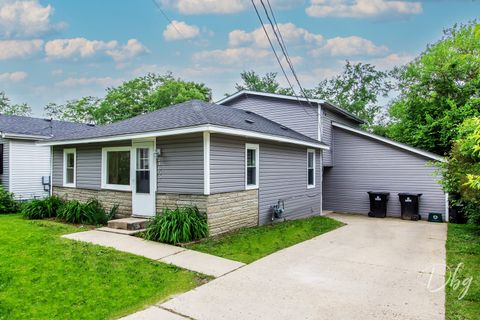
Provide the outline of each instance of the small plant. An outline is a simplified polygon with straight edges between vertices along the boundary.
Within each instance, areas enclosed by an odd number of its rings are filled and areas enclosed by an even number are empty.
[[[68,201],[62,206],[60,208],[57,215],[58,218],[66,222],[73,223],[80,223],[96,225],[101,224],[106,224],[108,220],[114,217],[114,216],[118,210],[118,205],[116,205],[108,212],[106,211],[97,199],[90,199],[87,203],[82,203],[76,200]]]
[[[48,197],[44,199],[34,199],[29,201],[22,204],[21,213],[25,218],[30,219],[42,219],[47,218],[56,217],[59,208],[63,205],[64,201],[59,197],[54,195]]]
[[[1,185],[0,188],[0,214],[16,213],[20,208],[19,202],[15,201],[13,193],[12,193],[5,191]]]
[[[164,209],[163,213],[155,216],[149,224],[145,233],[145,239],[174,244],[188,242],[206,237],[208,234],[208,225],[206,217],[195,207],[187,207],[185,208],[177,208],[174,210],[168,209]]]

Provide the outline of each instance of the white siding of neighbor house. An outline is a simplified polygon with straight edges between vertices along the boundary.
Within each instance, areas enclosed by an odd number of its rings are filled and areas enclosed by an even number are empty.
[[[0,138],[0,144],[4,144],[3,159],[3,175],[0,175],[0,185],[2,185],[4,189],[8,191],[9,189],[9,140]]]
[[[259,224],[264,224],[270,221],[272,212],[271,207],[280,199],[285,199],[285,218],[291,219],[320,214],[321,209],[322,171],[320,151],[316,150],[316,187],[307,189],[307,147],[285,144],[272,143],[261,140],[254,140],[215,134],[211,134],[210,174],[211,193],[218,193],[245,190],[245,143],[259,144]]]
[[[390,192],[387,211],[387,216],[400,216],[400,203],[398,199],[398,193],[402,192],[419,193],[423,194],[420,199],[420,213],[423,218],[427,218],[429,212],[435,212],[445,214],[445,195],[440,186],[437,182],[438,178],[435,174],[435,169],[431,164],[431,160],[422,156],[371,138],[359,135],[340,128],[334,128],[334,153],[335,163],[333,167],[324,169],[323,191],[324,209],[337,211],[368,214],[369,204],[368,191],[383,191]]]
[[[14,193],[16,198],[23,199],[39,198],[48,196],[49,190],[45,191],[42,182],[42,176],[50,177],[50,147],[46,146],[37,146],[34,141],[14,140],[10,140],[10,159],[9,170],[10,174],[9,185],[10,192]]]
[[[316,103],[312,103],[313,107],[304,102],[293,101],[275,98],[247,95],[248,96],[243,95],[237,99],[224,103],[235,108],[253,112],[268,119],[283,125],[314,139],[318,139],[318,108]]]

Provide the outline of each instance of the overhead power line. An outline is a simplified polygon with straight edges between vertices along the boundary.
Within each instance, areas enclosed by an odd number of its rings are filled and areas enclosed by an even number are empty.
[[[157,0],[152,0],[152,1],[157,8],[158,8],[162,15],[173,27],[183,38],[186,38],[180,31],[176,26],[174,22],[170,19],[161,7],[156,1]]]

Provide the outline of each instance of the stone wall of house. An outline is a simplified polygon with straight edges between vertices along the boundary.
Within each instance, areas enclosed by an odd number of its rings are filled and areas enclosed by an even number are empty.
[[[175,194],[157,194],[157,212],[161,212],[165,207],[172,209],[177,207],[196,206],[200,212],[206,212],[209,226],[209,230],[210,236],[214,236],[239,229],[245,227],[250,227],[258,225],[258,190],[245,190],[247,191],[232,192],[209,195]]]
[[[82,202],[86,202],[90,199],[95,198],[103,205],[106,210],[110,210],[115,204],[119,205],[118,211],[118,215],[122,217],[126,217],[131,216],[132,212],[132,196],[131,192],[122,191],[104,190],[98,190],[74,188],[57,187],[53,187],[53,194],[57,195],[62,198],[68,200],[77,200]]]

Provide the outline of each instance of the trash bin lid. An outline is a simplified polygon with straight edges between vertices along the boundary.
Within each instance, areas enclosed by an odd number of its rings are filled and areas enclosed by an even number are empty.
[[[398,193],[399,196],[418,196],[418,197],[422,196],[422,193]]]
[[[391,193],[389,192],[379,192],[369,191],[366,193],[371,194],[385,195],[389,195]]]

